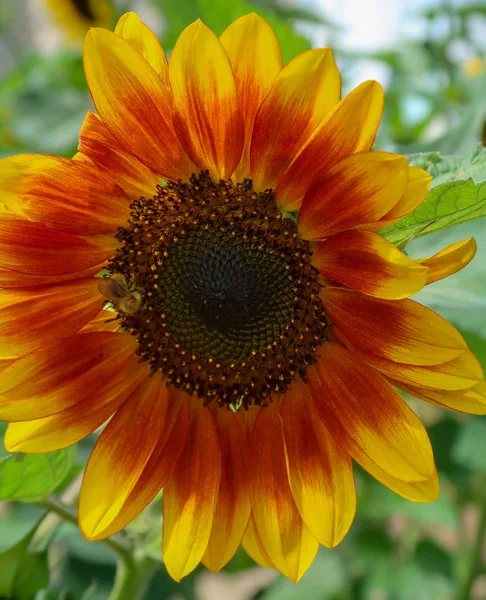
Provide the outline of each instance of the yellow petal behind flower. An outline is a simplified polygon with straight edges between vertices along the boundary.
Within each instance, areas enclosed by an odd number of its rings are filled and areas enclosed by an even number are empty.
[[[429,269],[427,280],[427,285],[434,282],[447,277],[461,270],[469,264],[476,254],[477,250],[477,245],[474,237],[469,239],[454,243],[428,258],[415,259],[420,263]]]
[[[140,19],[136,13],[132,12],[127,12],[119,19],[114,32],[125,40],[136,50],[141,54],[157,73],[166,87],[169,86],[168,62],[164,51],[157,38],[150,28],[144,23]]]

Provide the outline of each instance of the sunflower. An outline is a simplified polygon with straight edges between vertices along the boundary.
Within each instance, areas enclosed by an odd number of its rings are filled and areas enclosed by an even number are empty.
[[[111,0],[44,0],[45,7],[53,16],[58,24],[63,30],[68,38],[72,40],[82,40],[91,26],[100,27],[111,27],[114,21],[114,8]]]
[[[389,488],[412,501],[428,502],[437,499],[439,484],[430,443],[424,427],[395,388],[449,409],[485,415],[486,389],[481,368],[460,334],[440,316],[408,298],[421,288],[464,267],[477,250],[473,239],[460,242],[425,260],[412,260],[376,232],[413,211],[425,198],[431,177],[399,155],[371,150],[382,114],[383,92],[378,82],[366,81],[340,100],[340,75],[330,49],[308,50],[283,67],[279,46],[271,27],[255,13],[235,21],[218,39],[199,19],[182,32],[168,61],[154,34],[132,12],[123,16],[113,32],[92,28],[85,42],[85,72],[97,112],[88,114],[80,134],[79,153],[71,160],[52,156],[18,155],[2,160],[0,181],[4,210],[0,217],[1,352],[0,417],[10,423],[6,436],[6,449],[30,453],[49,452],[73,444],[108,421],[88,461],[79,501],[79,523],[86,540],[104,539],[131,522],[163,487],[163,558],[169,574],[178,581],[202,562],[214,572],[224,567],[241,544],[260,565],[273,566],[297,582],[315,558],[319,543],[332,548],[342,540],[354,519],[356,500],[352,460]]]

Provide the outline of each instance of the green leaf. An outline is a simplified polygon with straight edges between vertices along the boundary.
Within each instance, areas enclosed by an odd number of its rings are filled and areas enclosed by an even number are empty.
[[[28,566],[31,560],[27,553],[28,546],[37,528],[45,515],[38,519],[23,538],[13,546],[9,548],[6,552],[0,553],[0,597],[13,597],[17,598],[18,589],[22,590],[22,571],[24,563]],[[42,585],[34,590],[32,595],[46,585],[46,583],[42,583]],[[18,600],[24,600],[24,596],[18,598]]]
[[[486,216],[486,182],[477,184],[471,179],[454,181],[439,185],[431,189],[423,203],[409,216],[381,231],[381,235],[394,244],[398,244],[414,235],[418,237],[442,230],[449,227]],[[428,223],[428,227],[424,228]]]
[[[297,586],[291,581],[280,575],[272,586],[261,596],[261,600],[321,600],[332,597],[347,587],[347,578],[342,560],[339,555],[331,550],[326,550],[321,548],[319,553],[309,569],[299,582]]]
[[[96,596],[97,587],[97,583],[95,580],[84,592],[80,600],[94,600]]]
[[[25,554],[17,570],[13,585],[14,596],[16,600],[31,600],[36,594],[40,590],[44,589],[49,583],[49,570],[47,556],[47,550],[40,552],[33,552]]]
[[[467,178],[472,178],[477,183],[486,180],[486,149],[479,145],[474,148],[470,157],[465,158],[460,156],[444,156],[437,152],[413,154],[408,157],[410,165],[419,167],[430,173],[434,178],[433,182],[435,186],[450,181]]]
[[[0,500],[16,500],[26,502],[37,502],[43,499],[59,485],[71,469],[76,451],[76,447],[72,446],[65,449],[45,454],[33,455],[14,453],[0,460]]]
[[[480,417],[473,417],[462,425],[456,443],[454,444],[452,454],[456,462],[469,468],[476,472],[486,473],[486,421]]]

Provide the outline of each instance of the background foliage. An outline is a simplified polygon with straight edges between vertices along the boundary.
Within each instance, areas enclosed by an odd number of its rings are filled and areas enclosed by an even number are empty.
[[[158,564],[145,600],[251,600],[449,600],[486,599],[486,549],[483,542],[486,525],[486,419],[450,413],[409,398],[414,409],[428,426],[441,479],[441,498],[432,505],[413,504],[392,493],[357,468],[358,512],[352,530],[338,549],[322,551],[297,587],[272,571],[262,571],[240,550],[222,574],[212,575],[199,569],[180,584],[173,583],[159,563],[161,519],[159,498],[111,544],[84,542],[74,523],[74,509],[82,470],[96,437],[92,435],[76,448],[38,456],[0,455],[0,598],[19,600],[106,600],[115,578],[116,553],[128,546],[145,548],[151,561]],[[333,46],[347,92],[363,64],[381,64],[387,76],[385,118],[375,147],[413,155],[410,161],[427,169],[434,176],[433,189],[424,208],[384,233],[394,244],[413,238],[406,250],[413,256],[426,256],[455,241],[475,235],[479,247],[478,256],[463,272],[434,284],[417,297],[458,326],[486,369],[486,220],[473,220],[486,214],[486,151],[480,147],[486,143],[486,70],[484,38],[476,32],[486,30],[486,8],[483,3],[430,2],[414,16],[425,33],[413,39],[397,39],[395,46],[383,51],[352,51],[341,43],[344,32],[332,15],[295,3],[271,0],[151,0],[150,7],[163,24],[161,40],[169,52],[182,28],[200,16],[219,35],[232,20],[255,10],[269,20],[282,44],[285,62],[312,45],[307,36],[316,33]],[[78,130],[91,103],[84,78],[80,49],[76,44],[62,46],[52,56],[27,50],[15,34],[15,0],[2,0],[0,7],[0,47],[4,72],[0,86],[0,157],[20,152],[40,152],[72,156],[76,151]],[[119,11],[134,8],[128,0],[116,3]]]

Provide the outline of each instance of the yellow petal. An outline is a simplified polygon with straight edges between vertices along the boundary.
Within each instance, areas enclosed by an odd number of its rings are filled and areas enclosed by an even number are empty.
[[[11,423],[5,437],[5,446],[11,452],[43,453],[60,449],[77,442],[103,424],[123,403],[147,376],[146,366],[139,364],[135,354],[136,341],[126,334],[104,333],[91,333],[59,339],[45,349],[25,358],[26,373],[23,380],[16,365],[23,366],[19,360],[6,370],[11,372],[8,381],[9,387],[16,379],[20,384],[6,393],[6,397],[28,403],[36,400],[40,405],[44,404],[48,416],[30,421]],[[34,363],[36,357],[39,361],[39,368]],[[36,376],[25,379],[29,373]],[[31,416],[26,411],[25,418]],[[76,358],[77,351],[81,356]]]
[[[429,190],[432,178],[425,170],[410,165],[408,168],[408,175],[409,181],[406,189],[403,195],[388,213],[381,218],[380,220],[361,225],[359,229],[367,229],[373,231],[377,231],[383,229],[404,218],[422,204]]]
[[[427,284],[429,284],[449,276],[461,270],[469,264],[474,257],[477,251],[477,245],[474,237],[469,239],[454,243],[429,258],[418,259],[416,260],[429,269],[427,280]]]
[[[188,179],[192,173],[197,172],[197,168],[185,153],[179,141],[172,122],[172,100],[170,92],[145,59],[126,41],[114,33],[100,29],[91,29],[85,39],[84,63],[86,77],[95,106],[104,123],[125,151],[132,154],[161,177],[176,180],[180,178]]]
[[[276,189],[277,205],[287,210],[298,210],[305,194],[312,184],[320,180],[328,170],[347,157],[358,152],[368,152],[372,147],[381,119],[384,98],[382,87],[377,82],[369,81],[362,84],[349,93],[317,127],[283,175]]]
[[[82,126],[79,136],[79,148],[83,154],[90,158],[105,175],[113,180],[127,194],[130,199],[136,199],[142,196],[150,198],[156,193],[156,186],[160,183],[160,178],[134,156],[124,150],[97,114],[89,111]]]
[[[165,441],[167,433],[180,423],[170,422],[172,415],[169,409],[169,396],[167,388],[156,377],[146,380],[117,412],[97,441],[88,461],[79,500],[79,522],[82,533],[86,539],[100,539],[100,534],[109,527],[124,508],[131,493],[141,478],[146,479],[146,468],[154,453],[158,450],[157,446]],[[166,461],[160,461],[159,466],[168,477],[172,468]],[[165,481],[157,478],[161,488]]]
[[[412,364],[402,364],[390,361],[369,353],[363,354],[349,342],[335,326],[334,333],[341,342],[358,354],[368,363],[384,374],[388,378],[407,385],[436,390],[453,391],[470,389],[483,380],[483,373],[480,363],[472,352],[467,349],[450,361],[444,363],[424,366]]]
[[[203,406],[198,398],[191,405],[191,417],[189,433],[190,443],[186,445],[178,464],[164,488],[163,503],[163,558],[165,566],[170,576],[178,582],[195,569],[206,551],[213,522],[218,493],[221,469],[221,456],[217,434],[211,413],[208,408]]]
[[[114,32],[126,41],[136,50],[141,54],[157,73],[166,87],[170,86],[169,85],[168,62],[164,51],[157,38],[150,28],[144,23],[140,19],[136,13],[132,12],[127,12],[119,19]]]
[[[248,473],[249,461],[249,451],[247,437],[241,419],[232,411],[215,407],[212,412],[218,435],[221,452],[221,476],[217,502],[213,524],[207,548],[202,560],[205,566],[215,573],[226,565],[233,556],[239,546],[248,523],[250,512],[249,477]]]
[[[436,468],[429,479],[418,482],[405,482],[392,476],[388,473],[379,467],[363,453],[358,453],[352,457],[367,471],[376,479],[391,490],[410,501],[426,503],[437,501],[439,494],[439,480]]]
[[[408,482],[422,481],[432,478],[435,468],[432,450],[427,433],[421,422],[396,391],[378,372],[340,345],[333,342],[326,342],[320,349],[318,362],[307,371],[308,384],[318,412],[324,424],[347,451],[354,456],[362,453],[393,477]]]
[[[389,242],[380,236],[372,232],[356,230],[348,230],[329,238],[318,246],[312,258],[312,264],[326,277],[363,294],[379,298],[390,299],[401,299],[417,293],[426,283],[428,271],[426,267],[411,259]]]
[[[269,188],[275,189],[280,178],[294,157],[313,133],[325,115],[330,112],[339,101],[341,84],[339,72],[330,49],[319,48],[307,51],[297,56],[280,72],[267,96],[260,107],[255,118],[251,144],[251,173],[255,189],[259,191]]]
[[[252,446],[251,493],[252,512],[259,538],[266,553],[276,568],[295,582],[299,581],[314,559],[318,548],[318,543],[305,526],[295,504],[289,484],[287,470],[283,437],[277,403],[273,402],[267,407],[259,412],[251,441]]]
[[[240,163],[232,177],[235,182],[250,176],[250,147],[252,131],[256,113],[282,68],[282,57],[278,41],[272,29],[264,19],[255,13],[240,18],[232,23],[222,34],[220,40],[229,57],[232,66],[245,124],[245,143]]]
[[[126,225],[130,216],[129,199],[122,189],[112,180],[108,178],[94,165],[87,162],[47,155],[19,154],[0,160],[0,205],[4,206],[6,213],[27,219],[67,233],[85,235],[107,234],[114,235],[120,226]]]
[[[314,537],[322,544],[328,547],[333,547],[339,544],[348,531],[354,518],[356,507],[356,496],[351,458],[326,429],[320,419],[314,407],[312,399],[304,383],[294,383],[290,391],[280,398],[280,413],[284,435],[289,480],[293,496],[304,523]]]
[[[198,19],[182,32],[172,52],[169,68],[170,80],[173,96],[173,120],[178,135],[187,153],[202,170],[209,169],[210,175],[215,181],[229,178],[236,168],[241,158],[244,142],[244,123],[234,77],[229,59],[220,41],[211,30]]]
[[[353,349],[358,352],[369,362],[367,357],[376,356],[395,362],[416,365],[433,365],[447,362],[459,356],[467,347],[465,340],[455,328],[438,314],[416,302],[406,299],[392,302],[364,296],[344,288],[334,287],[326,287],[320,292],[327,313],[334,324],[350,343]]]
[[[99,312],[101,298],[98,288],[99,279],[90,277],[58,284],[8,290],[2,290],[0,297],[0,358],[17,358],[30,353],[56,339],[74,334]],[[4,387],[0,383],[0,390]]]
[[[460,412],[469,414],[486,415],[486,382],[482,381],[468,389],[453,391],[428,389],[409,385],[399,382],[393,382],[397,387],[418,398],[439,406]]]
[[[274,566],[264,548],[259,538],[253,516],[251,514],[248,525],[242,540],[242,545],[247,554],[259,565],[265,568],[272,568]]]
[[[86,511],[80,507],[80,527],[85,537],[91,540],[97,540],[104,539],[121,530],[139,514],[150,503],[165,484],[172,471],[177,467],[179,458],[186,444],[189,425],[189,396],[172,387],[169,391],[169,401],[163,429],[158,432],[158,439],[153,451],[141,471],[138,479],[116,514],[111,513],[112,520],[105,517],[95,530],[88,535],[82,519]],[[88,471],[85,476],[85,482],[81,491],[80,500],[85,488],[88,495],[92,480],[86,479]],[[136,401],[138,389],[133,396],[133,405]]]

